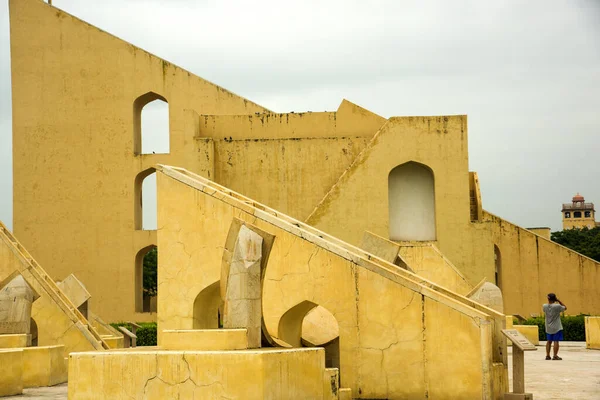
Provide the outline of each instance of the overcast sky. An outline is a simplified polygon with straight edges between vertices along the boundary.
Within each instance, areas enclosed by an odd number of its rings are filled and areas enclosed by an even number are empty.
[[[578,191],[600,208],[600,0],[536,1],[385,1],[331,0],[284,2],[280,1],[156,0],[107,0],[99,1],[53,0],[55,6],[276,112],[336,110],[343,97],[384,116],[468,114],[470,169],[479,172],[484,208],[522,226],[549,226],[554,230],[561,229],[560,207]],[[12,227],[12,180],[9,33],[7,0],[0,0],[0,219]]]

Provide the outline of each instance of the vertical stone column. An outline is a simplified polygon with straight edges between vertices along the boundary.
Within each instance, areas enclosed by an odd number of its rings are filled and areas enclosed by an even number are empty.
[[[237,236],[229,267],[227,278],[226,292],[224,297],[223,328],[246,328],[248,333],[248,348],[257,348],[261,346],[261,319],[262,315],[261,292],[261,283],[262,237],[246,227],[242,225]]]

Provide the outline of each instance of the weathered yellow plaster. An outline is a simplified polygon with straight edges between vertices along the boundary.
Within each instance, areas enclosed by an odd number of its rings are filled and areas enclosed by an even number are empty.
[[[118,336],[106,335],[100,335],[103,340],[109,347],[111,349],[123,348],[124,344],[124,338],[122,335]]]
[[[263,315],[268,334],[288,341],[287,335],[296,332],[298,342],[301,330],[303,314],[288,321],[284,317],[297,307],[303,307],[305,313],[312,309],[306,302],[325,307],[336,319],[339,326],[339,356],[341,384],[366,398],[380,397],[399,398],[424,395],[429,392],[444,393],[460,393],[473,398],[483,398],[506,388],[493,388],[494,382],[508,382],[502,378],[492,378],[492,373],[506,374],[506,369],[493,369],[494,361],[506,366],[505,341],[499,339],[499,329],[504,328],[504,316],[381,259],[374,259],[360,250],[240,195],[186,171],[157,167],[159,192],[159,245],[165,250],[159,253],[159,295],[158,324],[164,329],[190,329],[194,322],[194,299],[218,281],[224,244],[234,217],[275,236],[264,278]],[[445,369],[442,374],[440,364],[457,352],[470,354],[460,368]],[[460,340],[455,337],[449,339],[438,333],[448,327],[460,333]]]
[[[473,287],[462,274],[438,249],[433,243],[423,242],[400,242],[400,247],[399,254],[404,262],[408,265],[413,272],[418,275],[450,290],[459,294],[465,295],[470,292]]]
[[[246,329],[206,329],[204,330],[163,330],[161,337],[161,341],[160,348],[167,350],[200,350],[204,351],[221,350],[240,350],[248,348],[248,341]]]
[[[513,325],[512,328],[515,329],[528,339],[531,343],[535,345],[539,345],[539,327],[536,325]]]
[[[69,399],[83,400],[117,398],[152,399],[160,400],[173,398],[192,399],[215,399],[219,398],[288,400],[305,399],[331,399],[331,392],[326,393],[324,359],[324,349],[273,349],[226,351],[171,351],[103,352],[71,353],[69,365]]]
[[[0,279],[10,275],[17,271],[21,274],[30,287],[40,296],[32,305],[31,318],[36,322],[38,333],[38,346],[64,345],[65,356],[72,351],[87,351],[97,349],[108,348],[94,329],[88,323],[75,306],[20,243],[0,221]]]
[[[10,0],[14,175],[14,225],[16,233],[57,280],[75,272],[91,293],[91,307],[109,320],[153,320],[156,314],[140,312],[141,286],[136,287],[135,258],[140,250],[157,244],[155,231],[140,230],[139,183],[156,163],[167,163],[189,169],[357,246],[364,230],[389,239],[388,175],[394,167],[413,160],[434,171],[436,245],[472,286],[485,278],[503,288],[506,311],[526,315],[538,311],[547,291],[563,292],[571,313],[600,313],[600,296],[595,295],[600,283],[600,265],[548,241],[538,246],[531,240],[518,240],[533,234],[484,212],[477,174],[468,171],[467,121],[465,116],[395,117],[388,120],[344,100],[336,112],[317,112],[276,114],[38,0]],[[169,154],[140,154],[139,112],[146,101],[163,98],[169,105]],[[500,248],[504,267],[495,282],[494,245]],[[73,251],[68,237],[77,238],[77,251]],[[103,289],[111,285],[110,295]]]
[[[23,348],[23,387],[27,388],[31,387],[48,386],[56,385],[67,381],[67,366],[63,355],[64,351],[64,346],[40,346],[38,347],[29,347]]]
[[[2,371],[0,374],[0,396],[7,396],[21,394],[23,390],[23,349],[0,349],[0,364],[2,367]]]
[[[5,348],[13,348],[26,347],[30,339],[30,335],[26,334],[0,334],[0,349]]]
[[[484,222],[491,234],[492,242],[498,246],[501,256],[501,288],[503,292],[505,310],[506,314],[518,314],[527,316],[533,313],[539,314],[542,304],[546,302],[546,295],[551,292],[555,293],[568,304],[569,315],[588,314],[598,314],[600,310],[600,297],[597,292],[600,285],[600,263],[491,214],[485,211]]]
[[[586,316],[585,319],[586,348],[591,349],[595,349],[600,350],[600,317],[596,316]]]

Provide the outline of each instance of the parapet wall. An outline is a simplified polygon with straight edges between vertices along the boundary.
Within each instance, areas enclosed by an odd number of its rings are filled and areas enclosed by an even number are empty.
[[[505,313],[510,314],[518,314],[526,316],[533,314],[541,314],[541,305],[546,302],[546,293],[555,292],[568,307],[567,314],[573,315],[582,314],[600,315],[600,297],[597,292],[600,287],[600,263],[496,216],[488,212],[484,212],[484,220],[492,237],[492,241],[498,248],[500,253],[501,287],[504,297]]]

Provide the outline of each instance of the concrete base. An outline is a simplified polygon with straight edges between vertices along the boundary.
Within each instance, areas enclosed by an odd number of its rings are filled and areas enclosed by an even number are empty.
[[[520,394],[512,393],[508,393],[504,394],[504,400],[533,400],[533,394],[529,393]]]
[[[324,348],[285,349],[264,349],[233,351],[142,351],[135,352],[115,351],[71,353],[69,364],[69,398],[78,400],[131,398],[152,400],[176,398],[196,399],[235,398],[249,400],[260,400],[333,399],[335,395],[324,390],[333,391],[331,383],[332,372],[326,374]]]
[[[29,346],[31,341],[31,335],[27,334],[0,334],[0,348],[20,348]]]
[[[0,397],[21,394],[23,390],[23,383],[22,379],[23,371],[23,349],[7,349],[5,350],[0,350],[0,363],[1,367],[0,380]]]
[[[27,388],[45,386],[51,386],[62,383],[67,382],[67,365],[63,356],[64,346],[60,345],[54,346],[44,346],[23,348],[23,387]]]

